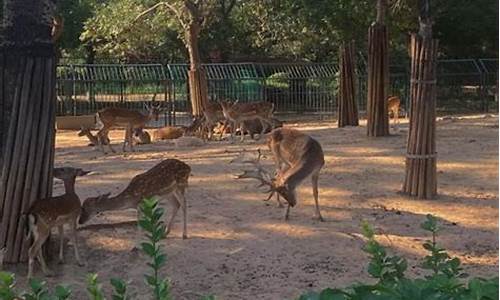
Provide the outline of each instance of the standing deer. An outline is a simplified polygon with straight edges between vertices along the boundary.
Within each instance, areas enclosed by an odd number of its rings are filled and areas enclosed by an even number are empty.
[[[398,123],[399,125],[399,116],[400,104],[401,102],[399,97],[395,96],[392,96],[388,98],[388,110],[389,114],[393,113],[394,122],[394,124],[396,127]]]
[[[155,196],[165,198],[174,205],[172,213],[167,226],[167,235],[170,231],[179,207],[183,210],[183,239],[187,239],[187,230],[186,217],[187,211],[185,195],[185,190],[188,185],[188,180],[191,170],[190,166],[180,160],[174,159],[167,159],[162,161],[146,172],[136,175],[122,192],[112,198],[107,194],[92,198],[89,198],[84,201],[79,223],[82,224],[99,214],[106,211],[121,210],[132,208],[136,209],[143,198]]]
[[[262,126],[262,129],[259,136],[259,140],[263,135],[264,133],[270,125],[269,119],[273,117],[272,116],[274,105],[269,102],[241,103],[236,102],[232,103],[224,101],[219,101],[222,108],[225,118],[232,123],[231,139],[233,140],[236,128],[240,128],[241,132],[245,132],[244,121],[255,119],[259,120]],[[244,139],[244,135],[241,135],[241,141],[245,140]]]
[[[294,207],[297,202],[296,188],[302,183],[305,178],[311,175],[312,181],[313,196],[315,203],[315,214],[319,221],[324,221],[319,209],[318,196],[318,183],[320,171],[324,165],[324,156],[322,148],[318,141],[307,135],[297,130],[285,128],[279,128],[272,131],[268,138],[268,146],[271,151],[276,165],[277,175],[274,177],[259,164],[260,154],[257,160],[247,161],[253,164],[256,169],[245,171],[236,178],[252,178],[260,181],[260,186],[267,186],[270,194],[266,201],[269,200],[276,192],[280,205],[279,196],[282,196],[288,203],[285,214],[285,220],[289,220],[289,215],[290,207]]]
[[[25,215],[28,233],[28,237],[33,236],[33,242],[29,250],[28,278],[32,278],[35,258],[37,258],[45,275],[50,275],[51,273],[47,266],[42,253],[41,248],[49,235],[52,228],[58,227],[60,238],[59,259],[60,263],[64,261],[63,252],[64,232],[63,227],[65,224],[69,225],[71,230],[70,237],[74,247],[76,261],[81,267],[83,264],[80,259],[78,251],[76,226],[78,218],[81,212],[81,203],[79,198],[74,189],[75,181],[77,176],[85,176],[90,172],[77,168],[66,167],[64,168],[54,168],[54,177],[63,180],[65,189],[65,193],[62,195],[38,200],[33,203]]]
[[[102,125],[102,128],[98,131],[97,136],[102,137],[107,136],[110,129],[115,126],[125,126],[125,137],[123,147],[123,151],[125,152],[127,143],[132,151],[134,151],[133,144],[133,129],[144,127],[146,123],[153,119],[157,120],[161,109],[161,104],[149,106],[145,104],[144,105],[149,114],[144,115],[140,112],[124,108],[110,107],[101,110],[97,112],[97,118]],[[103,146],[100,139],[98,139],[100,149],[105,153]],[[115,152],[110,143],[108,145],[111,151]]]
[[[202,131],[207,133],[207,139],[211,141],[212,137],[214,128],[219,122],[224,122],[224,127],[227,126],[227,122],[224,116],[222,108],[220,104],[216,102],[209,102],[203,112],[204,116],[203,125]],[[223,130],[222,129],[219,139],[221,139],[223,134]]]

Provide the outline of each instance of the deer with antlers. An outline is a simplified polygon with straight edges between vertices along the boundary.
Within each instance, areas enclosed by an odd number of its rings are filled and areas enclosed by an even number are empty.
[[[316,218],[321,221],[324,221],[320,211],[318,199],[318,186],[319,174],[325,162],[322,148],[319,142],[308,135],[297,130],[285,128],[279,128],[272,131],[269,136],[267,141],[275,162],[277,171],[276,176],[272,176],[260,163],[260,151],[257,159],[242,161],[253,165],[255,169],[249,170],[245,170],[243,174],[238,175],[237,178],[241,179],[246,178],[252,178],[260,181],[260,186],[267,186],[267,192],[270,192],[269,196],[265,201],[271,199],[274,194],[277,194],[278,205],[282,206],[279,197],[281,196],[286,200],[287,204],[285,215],[285,220],[289,220],[290,207],[294,207],[297,202],[296,188],[309,176],[311,176]]]
[[[173,221],[179,208],[182,208],[183,214],[183,239],[187,238],[187,223],[186,219],[187,207],[185,196],[184,196],[191,170],[190,166],[180,160],[174,159],[167,159],[162,161],[146,172],[136,175],[125,189],[117,195],[113,197],[109,197],[110,193],[87,199],[83,202],[79,223],[82,224],[99,214],[106,211],[121,210],[132,208],[137,209],[138,206],[142,199],[154,196],[165,198],[174,205],[170,219],[167,226],[167,234],[170,232]]]
[[[156,105],[152,104],[150,105],[144,104],[146,111],[147,109],[148,114],[144,115],[140,112],[124,108],[110,107],[98,111],[96,115],[98,120],[98,123],[102,125],[97,134],[99,147],[102,152],[106,153],[103,146],[102,139],[108,136],[108,133],[111,128],[117,126],[125,126],[125,137],[123,147],[123,151],[126,152],[126,145],[128,144],[131,151],[134,151],[133,142],[133,130],[139,128],[143,128],[145,124],[154,119],[157,120],[161,109],[161,104]],[[116,152],[112,147],[110,142],[108,146],[112,152]],[[155,98],[156,94],[153,98],[153,103]]]

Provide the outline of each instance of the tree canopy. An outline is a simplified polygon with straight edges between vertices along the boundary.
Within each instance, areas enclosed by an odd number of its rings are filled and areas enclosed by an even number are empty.
[[[354,39],[360,52],[366,50],[367,28],[375,19],[375,0],[319,0],[315,1],[299,0],[256,0],[252,1],[234,0],[203,0],[215,7],[200,34],[200,52],[205,62],[217,56],[223,61],[252,61],[281,60],[331,61],[336,59],[339,43]],[[161,58],[167,62],[187,62],[187,53],[174,15],[166,10],[159,10],[142,22],[133,22],[141,12],[158,2],[151,0],[67,0],[60,3],[59,10],[65,21],[65,28],[61,43],[64,53],[71,56],[84,56],[89,46],[100,57],[127,60],[153,60]],[[498,57],[498,2],[494,0],[467,1],[463,0],[433,1],[434,33],[440,40],[440,57]],[[395,0],[390,2],[387,23],[389,27],[391,54],[404,57],[407,51],[408,34],[418,28],[416,0]],[[182,0],[170,0],[165,3],[178,4]]]

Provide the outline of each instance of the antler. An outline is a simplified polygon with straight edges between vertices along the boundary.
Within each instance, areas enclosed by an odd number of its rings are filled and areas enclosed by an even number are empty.
[[[270,193],[269,197],[264,201],[268,201],[273,196],[276,191],[276,189],[273,176],[260,164],[260,159],[262,155],[260,149],[257,149],[258,157],[255,159],[243,159],[243,153],[239,153],[242,158],[240,161],[242,163],[246,163],[251,164],[256,168],[252,170],[244,170],[242,174],[236,175],[236,179],[244,179],[249,178],[258,180],[260,183],[257,187],[259,188],[265,186],[269,187],[262,193]],[[235,160],[231,161],[235,163]]]

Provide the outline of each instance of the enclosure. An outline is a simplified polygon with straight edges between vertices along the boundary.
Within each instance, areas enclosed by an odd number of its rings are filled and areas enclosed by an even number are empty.
[[[273,163],[264,141],[233,144],[226,142],[211,142],[202,147],[177,149],[168,142],[137,146],[137,153],[126,155],[118,154],[105,156],[88,146],[85,137],[78,137],[74,131],[58,131],[55,166],[72,166],[92,170],[93,174],[77,180],[76,190],[82,199],[108,192],[115,194],[122,190],[133,176],[150,168],[162,159],[176,157],[193,167],[188,190],[188,240],[181,239],[181,217],[177,217],[172,234],[163,242],[168,257],[165,272],[171,280],[173,299],[199,299],[201,295],[214,294],[220,299],[293,299],[305,290],[329,287],[340,287],[369,278],[366,271],[368,257],[361,249],[364,243],[360,227],[362,221],[367,221],[376,228],[377,238],[390,252],[409,258],[409,276],[427,274],[418,265],[425,252],[420,244],[429,237],[419,226],[428,212],[437,216],[444,226],[437,240],[450,254],[461,258],[466,272],[472,276],[492,276],[498,273],[498,116],[477,115],[467,117],[447,117],[438,119],[438,168],[439,198],[431,201],[409,199],[399,193],[404,175],[404,158],[407,130],[406,122],[393,136],[371,139],[365,138],[366,122],[362,121],[360,127],[336,128],[331,120],[288,122],[286,126],[303,130],[319,140],[325,152],[326,164],[320,175],[320,205],[325,222],[318,222],[313,216],[312,192],[308,181],[300,187],[298,205],[292,209],[289,222],[283,221],[283,212],[274,201],[263,202],[265,195],[255,188],[256,182],[235,179],[233,175],[242,172],[243,166],[228,163],[242,150],[253,151],[263,149],[265,166],[272,169]],[[59,275],[47,279],[49,283],[64,282],[71,285],[76,299],[85,299],[85,274],[96,271],[105,283],[108,278],[119,276],[129,278],[132,295],[144,295],[143,274],[147,268],[144,257],[136,248],[143,235],[135,223],[136,212],[132,210],[105,213],[80,229],[80,248],[87,265],[81,268],[74,265],[73,251],[68,251],[65,265],[50,264]],[[113,130],[110,137],[116,142],[121,140],[124,131]],[[18,279],[23,283],[26,267],[21,265],[17,267]],[[55,180],[54,193],[59,195],[63,190],[62,183]]]
[[[58,116],[92,114],[104,107],[116,105],[131,108],[140,109],[155,96],[155,100],[164,102],[165,115],[159,124],[187,124],[190,120],[189,113],[190,107],[187,83],[188,64],[95,64],[91,65],[79,64],[63,64],[58,67]],[[274,103],[277,114],[295,115],[312,114],[322,117],[331,117],[337,114],[338,73],[338,63],[227,63],[223,64],[205,64],[208,82],[209,98],[213,101],[225,99],[238,100],[242,102],[269,101]],[[438,61],[438,113],[465,113],[494,111],[498,109],[498,59],[457,59]],[[409,61],[402,60],[399,64],[390,65],[390,95],[397,95],[401,98],[402,106],[406,113],[409,106]],[[366,59],[358,54],[356,91],[358,106],[363,113],[366,109]]]

